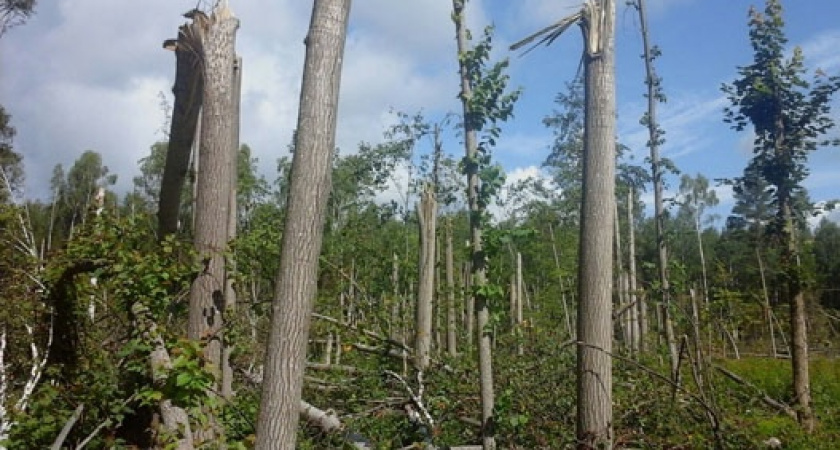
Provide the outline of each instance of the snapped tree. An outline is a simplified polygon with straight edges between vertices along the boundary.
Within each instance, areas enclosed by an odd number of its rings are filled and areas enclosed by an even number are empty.
[[[767,231],[781,251],[782,293],[790,307],[791,358],[793,374],[793,394],[798,419],[803,428],[809,432],[813,431],[815,424],[810,386],[805,279],[799,260],[800,251],[797,234],[803,223],[804,215],[812,211],[812,206],[800,201],[804,196],[803,182],[808,175],[807,158],[810,153],[826,143],[822,137],[835,124],[829,115],[831,97],[840,87],[840,77],[828,76],[817,70],[812,83],[806,80],[803,52],[796,46],[788,57],[781,3],[777,0],[768,0],[763,13],[753,8],[749,12],[750,42],[754,52],[754,62],[737,70],[741,78],[722,87],[732,104],[725,111],[725,120],[737,131],[742,131],[751,125],[755,134],[752,159],[745,170],[745,176],[735,183],[755,183],[746,176],[757,177],[765,181],[772,194],[773,217]]]

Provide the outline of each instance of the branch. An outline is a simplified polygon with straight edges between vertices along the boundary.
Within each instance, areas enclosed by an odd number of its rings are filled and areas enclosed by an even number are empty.
[[[312,313],[312,317],[317,319],[326,321],[364,334],[380,341],[385,342],[393,346],[406,351],[411,351],[411,349],[404,344],[395,340],[382,336],[370,330],[360,328],[354,325],[342,323],[342,322],[334,318],[315,313]]]
[[[61,431],[51,446],[51,450],[60,450],[63,443],[69,434],[71,430],[80,417],[82,413],[84,408],[84,404],[79,404],[71,416],[64,425]]]
[[[788,405],[774,399],[759,388],[733,372],[723,367],[715,365],[713,367],[730,379],[741,385],[749,387],[760,394],[760,398],[765,404],[778,409],[794,419],[798,419],[795,410]]]

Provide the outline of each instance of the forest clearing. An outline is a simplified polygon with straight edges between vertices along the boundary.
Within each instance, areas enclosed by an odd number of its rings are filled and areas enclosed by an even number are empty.
[[[356,45],[371,17],[353,14],[361,0],[313,0],[300,71],[295,123],[288,143],[275,143],[270,176],[243,137],[242,108],[250,108],[249,59],[238,50],[250,26],[235,15],[236,0],[201,0],[158,51],[170,64],[172,100],[160,95],[164,134],[138,162],[129,191],[121,188],[103,153],[82,149],[71,165],[54,164],[46,197],[27,195],[30,154],[16,147],[15,110],[0,109],[0,449],[563,449],[840,449],[840,224],[832,212],[839,196],[835,184],[812,199],[808,187],[814,156],[840,145],[835,121],[840,72],[810,65],[804,48],[787,39],[783,0],[766,0],[743,10],[742,33],[728,38],[749,43],[750,53],[720,87],[714,113],[747,152],[737,176],[715,170],[715,155],[706,155],[706,173],[685,173],[674,156],[662,110],[669,87],[659,68],[668,45],[659,43],[647,0],[581,0],[514,40],[500,39],[494,26],[472,29],[487,12],[478,0],[445,1],[451,69],[444,82],[457,107],[440,114],[434,109],[391,110],[377,140],[342,149],[337,128],[352,121],[341,102],[349,59],[344,47]],[[512,57],[520,70],[565,42],[577,44],[574,76],[536,95],[555,99],[539,121],[552,137],[540,158],[541,175],[508,180],[509,160],[498,148],[532,86],[512,86]],[[45,5],[34,0],[0,0],[0,42],[31,25]],[[631,23],[642,64],[638,73],[617,70],[616,54],[619,20]],[[619,96],[633,96],[643,111],[627,131]],[[624,141],[631,132],[643,137],[638,149]],[[16,65],[3,61],[4,72],[15,73]],[[834,175],[840,166],[819,167]]]

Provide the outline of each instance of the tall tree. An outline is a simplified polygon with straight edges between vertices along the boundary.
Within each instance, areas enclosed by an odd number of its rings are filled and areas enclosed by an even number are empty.
[[[201,58],[204,78],[203,103],[199,157],[201,164],[197,179],[194,240],[197,253],[204,260],[204,269],[196,278],[190,290],[188,334],[190,339],[204,341],[204,356],[216,374],[217,380],[221,380],[223,365],[223,320],[225,308],[226,272],[226,258],[224,253],[229,239],[228,222],[233,175],[236,160],[231,144],[234,130],[232,96],[235,36],[240,22],[228,7],[225,0],[216,5],[209,19],[203,41]],[[215,434],[211,417],[210,430],[198,430],[198,438],[213,439]]]
[[[812,83],[805,79],[806,70],[802,50],[798,47],[787,57],[781,2],[777,0],[768,0],[763,13],[753,8],[749,12],[750,42],[754,52],[753,64],[737,68],[740,79],[722,87],[732,104],[725,111],[725,120],[738,132],[751,125],[755,134],[753,151],[754,155],[746,170],[756,172],[772,189],[774,216],[768,229],[780,249],[784,288],[782,292],[790,307],[790,320],[794,400],[799,421],[805,430],[813,432],[815,421],[811,401],[807,328],[807,315],[804,292],[804,282],[799,264],[799,248],[796,231],[805,213],[810,212],[810,206],[796,201],[805,192],[802,183],[808,175],[807,156],[821,145],[821,137],[835,124],[829,115],[831,97],[840,87],[840,77],[828,77],[818,71]]]
[[[583,201],[581,209],[579,284],[578,338],[582,343],[578,348],[578,400],[577,439],[582,448],[612,447],[612,367],[610,354],[612,349],[612,319],[613,249],[612,240],[613,234],[615,191],[615,121],[614,28],[615,5],[613,0],[587,1],[581,23],[587,43],[584,57],[585,75],[585,113],[583,177]]]
[[[708,208],[716,206],[719,202],[715,190],[709,188],[709,180],[701,174],[692,178],[689,174],[685,174],[681,177],[679,190],[681,205],[678,216],[682,215],[692,223],[697,240],[697,249],[699,254],[704,298],[707,304],[709,299],[709,292],[707,268],[703,240],[704,213]]]
[[[256,433],[255,449],[295,448],[298,420],[311,314],[317,286],[318,262],[323,236],[323,228],[331,182],[331,165],[333,158],[341,71],[351,0],[315,0],[308,34],[305,41],[306,49],[294,156],[292,163],[287,212],[282,241],[282,250],[276,292],[273,302],[260,409]]]
[[[506,92],[508,77],[504,72],[508,64],[506,60],[487,66],[491,48],[491,28],[486,29],[482,40],[470,47],[470,34],[466,27],[465,0],[453,0],[453,19],[455,27],[460,79],[460,99],[462,103],[465,155],[463,161],[464,173],[467,179],[467,193],[469,208],[471,267],[471,293],[475,307],[478,342],[479,369],[482,412],[481,436],[484,450],[496,448],[494,417],[494,398],[492,356],[492,331],[489,326],[489,302],[492,296],[500,294],[500,290],[487,284],[487,256],[483,239],[483,228],[488,221],[487,208],[503,183],[503,178],[500,166],[491,164],[491,150],[500,133],[497,123],[508,119],[512,114],[513,106],[519,95],[519,91]]]
[[[669,351],[671,366],[671,374],[673,381],[678,379],[678,363],[679,358],[673,322],[671,315],[671,292],[668,270],[668,251],[665,228],[664,187],[664,170],[669,167],[669,162],[660,157],[659,147],[664,143],[664,132],[659,126],[657,118],[657,103],[666,101],[661,88],[661,79],[655,72],[654,59],[660,55],[659,48],[650,44],[646,5],[644,0],[636,0],[633,4],[639,14],[644,51],[643,56],[645,64],[645,75],[647,110],[642,119],[642,124],[648,128],[648,145],[650,153],[651,172],[654,190],[655,228],[658,256],[657,261],[659,284],[660,307],[662,312],[662,324]]]
[[[615,213],[615,175],[616,171],[614,41],[615,4],[613,0],[586,0],[580,10],[514,44],[511,48],[515,50],[541,37],[536,45],[552,42],[575,23],[580,24],[583,31],[584,47],[584,119],[583,174],[578,278],[579,304],[577,326],[578,351],[577,372],[577,438],[579,448],[612,447],[612,319],[613,245]]]

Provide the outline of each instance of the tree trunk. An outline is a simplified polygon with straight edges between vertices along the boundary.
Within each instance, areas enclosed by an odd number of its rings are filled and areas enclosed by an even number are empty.
[[[813,412],[810,386],[807,313],[801,279],[797,246],[789,196],[780,196],[779,201],[784,227],[783,236],[786,241],[782,257],[782,263],[787,276],[787,292],[790,309],[791,349],[791,357],[793,376],[794,401],[796,405],[797,417],[801,426],[810,434],[814,431],[816,419]]]
[[[519,335],[518,337],[520,342],[518,343],[517,352],[520,356],[524,355],[524,347],[522,341],[524,339],[523,320],[524,320],[523,313],[524,290],[523,287],[522,260],[522,255],[518,251],[516,254],[516,271],[514,281],[514,286],[516,302],[515,316],[516,318],[516,325]]]
[[[612,448],[612,331],[613,239],[615,188],[615,121],[614,28],[615,5],[613,0],[589,1],[585,4],[584,37],[587,42],[585,58],[585,116],[583,172],[583,201],[581,212],[578,331],[577,413],[577,438],[579,448]]]
[[[631,350],[635,353],[644,352],[644,334],[646,327],[646,309],[643,299],[638,298],[637,289],[636,256],[635,239],[634,204],[635,196],[632,187],[628,195],[627,219],[628,218],[628,278],[629,301],[633,305],[631,314],[632,340]]]
[[[486,285],[486,268],[482,237],[481,218],[485,208],[479,203],[480,180],[476,164],[467,164],[467,184],[470,215],[472,290],[466,294],[474,299],[477,318],[476,325],[478,337],[480,392],[482,411],[482,423],[481,432],[483,449],[496,449],[494,425],[494,396],[492,362],[492,335],[489,326],[489,311],[487,299],[484,295],[479,295],[476,288]],[[455,24],[461,86],[461,98],[465,118],[470,114],[468,102],[472,95],[468,69],[460,56],[468,52],[466,21],[464,13],[465,0],[453,0],[453,20]],[[477,143],[477,131],[469,120],[464,120],[464,136],[466,157],[471,160],[475,160],[478,154]]]
[[[457,350],[456,318],[455,305],[455,288],[454,265],[454,255],[452,231],[452,224],[451,217],[447,219],[446,234],[445,262],[446,276],[446,281],[447,303],[446,307],[447,329],[447,350],[450,356],[457,356]]]
[[[228,242],[231,242],[237,238],[238,217],[237,197],[238,191],[238,168],[240,117],[241,83],[242,57],[236,57],[234,65],[232,99],[232,110],[233,130],[231,134],[231,187],[229,193],[228,228]],[[233,395],[233,372],[230,362],[230,357],[232,346],[225,343],[223,351],[222,361],[221,394],[223,398],[230,399]],[[235,310],[237,301],[233,277],[228,276],[226,280],[225,293],[225,309],[231,312]],[[235,257],[227,263],[232,272],[236,271]]]
[[[649,141],[654,189],[655,215],[655,229],[658,252],[659,291],[661,300],[660,307],[665,337],[670,355],[672,380],[678,380],[678,362],[679,358],[675,333],[671,316],[671,299],[668,272],[668,256],[664,228],[664,222],[663,173],[659,155],[659,144],[661,140],[661,134],[656,117],[656,105],[660,98],[658,81],[653,64],[654,56],[651,51],[647,23],[647,14],[644,0],[638,0],[638,7],[644,50],[644,59],[645,63],[648,107],[647,116],[647,124],[649,131]]]
[[[555,264],[558,274],[559,286],[561,290],[561,301],[563,308],[566,328],[570,339],[574,339],[575,333],[571,324],[571,312],[569,308],[564,287],[563,278],[561,270],[560,258],[556,243],[556,239],[553,226],[549,223],[549,229],[552,241],[552,247]]]
[[[160,238],[177,232],[182,190],[188,171],[191,153],[198,123],[199,113],[202,106],[204,75],[201,69],[202,37],[208,18],[202,13],[197,13],[191,24],[182,25],[179,29],[179,39],[166,41],[164,47],[175,51],[176,59],[176,78],[173,88],[174,100],[166,159],[160,190],[158,210],[158,226]]]
[[[266,354],[265,377],[262,388],[262,397],[256,430],[256,450],[295,448],[301,394],[311,316],[317,286],[318,260],[322,245],[324,220],[331,183],[331,171],[334,154],[336,122],[342,61],[351,0],[315,0],[306,47],[295,150],[293,157],[287,213],[282,241],[282,250],[276,291],[272,306],[272,315]]]
[[[437,206],[434,196],[433,190],[428,187],[422,192],[420,202],[418,206],[418,215],[420,231],[419,280],[419,286],[416,307],[415,355],[415,368],[419,371],[424,371],[429,367],[430,357],[432,326],[433,302],[435,287],[436,221],[436,214]]]
[[[212,370],[221,371],[223,356],[222,336],[226,277],[224,252],[229,238],[227,222],[232,175],[230,171],[233,166],[230,146],[234,130],[232,97],[235,35],[239,22],[223,2],[211,15],[203,41],[204,93],[202,120],[202,133],[199,153],[202,164],[197,183],[195,242],[196,251],[204,263],[204,269],[194,281],[190,293],[188,335],[191,340],[203,341],[205,358]],[[208,429],[195,431],[200,440],[214,440],[217,426],[211,414]]]

